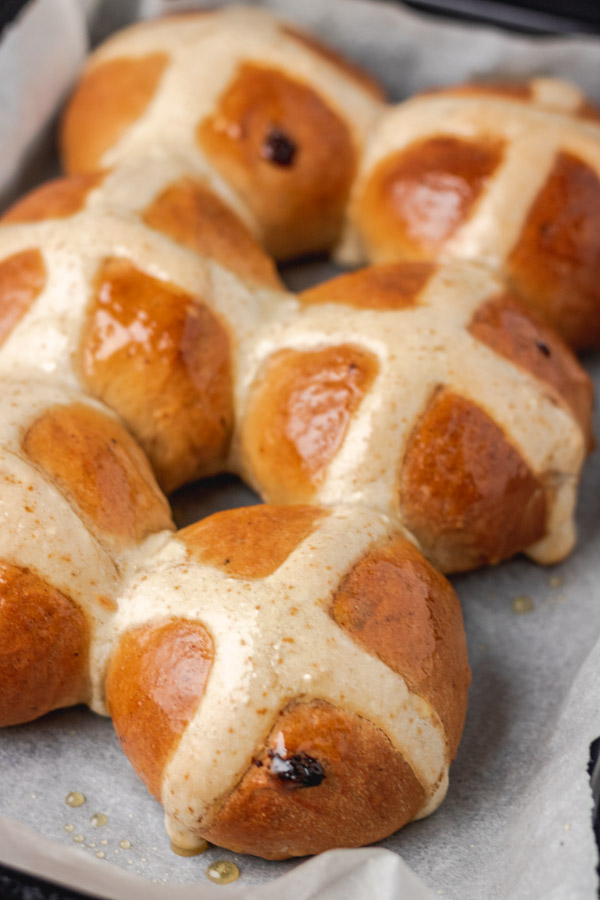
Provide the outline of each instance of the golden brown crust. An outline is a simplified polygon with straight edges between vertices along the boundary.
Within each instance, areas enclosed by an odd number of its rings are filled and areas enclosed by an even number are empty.
[[[597,124],[600,123],[600,108],[586,100],[581,103],[576,112],[577,116],[583,119],[593,122]]]
[[[125,260],[106,259],[99,268],[92,306],[82,335],[80,347],[83,376],[90,390],[119,413],[148,455],[161,486],[168,492],[186,482],[221,469],[227,454],[233,424],[232,381],[229,335],[215,315],[199,298],[191,296],[172,285],[149,276]]]
[[[30,721],[54,709],[85,701],[88,689],[87,670],[89,631],[85,615],[72,600],[29,570],[1,561],[0,566],[0,698],[0,726],[12,725]]]
[[[142,214],[144,222],[151,227],[165,233],[174,240],[203,255],[212,257],[244,279],[275,288],[282,287],[275,265],[238,217],[211,191],[190,177],[183,177],[176,182],[166,187]]]
[[[324,476],[327,467],[342,444],[352,417],[374,380],[378,370],[377,359],[363,349],[348,344],[307,352],[287,350],[274,354],[256,389],[243,424],[242,439],[244,454],[264,494],[273,502],[301,502],[309,499]]]
[[[411,434],[400,474],[400,500],[407,527],[418,539],[425,553],[440,570],[447,572],[455,572],[495,563],[527,548],[544,536],[546,525],[546,498],[544,488],[500,429],[481,408],[442,387],[437,391]]]
[[[100,168],[103,154],[118,141],[133,122],[140,117],[152,99],[169,59],[168,55],[158,52],[135,58],[114,58],[99,64],[85,73],[70,100],[63,117],[60,136],[61,156],[64,168],[70,174],[93,172]]]
[[[380,840],[412,819],[424,801],[424,791],[402,754],[394,748],[383,732],[369,721],[318,700],[305,703],[296,702],[284,709],[246,774],[203,831],[207,839],[235,851],[252,853],[268,859],[278,859],[317,853],[337,847],[354,847]],[[273,769],[276,753],[282,753],[278,734],[283,734],[287,760],[302,753],[319,764],[324,775],[319,784],[308,786],[281,778]]]
[[[343,74],[355,80],[361,87],[369,92],[375,99],[385,102],[386,97],[383,88],[370,73],[355,65],[343,56],[311,35],[290,25],[282,24],[280,28],[281,32],[297,41],[307,48],[333,65]]]
[[[533,94],[531,82],[507,81],[482,81],[471,83],[437,87],[419,92],[418,96],[426,96],[438,94],[457,96],[497,96],[509,99],[523,101],[531,101]]]
[[[581,349],[600,346],[600,285],[597,274],[600,269],[600,180],[596,172],[581,160],[568,153],[559,153],[551,174],[534,202],[507,264],[507,272],[514,289],[522,299],[535,308],[556,327],[570,344]]]
[[[217,567],[232,577],[244,579],[266,577],[279,568],[302,541],[307,538],[326,513],[318,507],[300,506],[281,507],[265,504],[251,507],[232,509],[217,513],[178,532],[178,538],[184,542],[193,556],[201,562]]]
[[[580,425],[590,450],[593,442],[592,423],[593,386],[591,380],[569,348],[556,332],[531,311],[525,310],[510,294],[506,293],[488,301],[477,310],[468,329],[476,338],[553,388],[569,408]]]
[[[163,770],[202,697],[212,663],[214,652],[211,636],[200,623],[176,619],[159,625],[145,625],[128,632],[122,637],[110,663],[106,684],[108,708],[121,744],[132,766],[154,796],[160,800]]]
[[[47,275],[42,253],[37,249],[31,248],[12,255],[0,261],[0,347],[45,287]]]
[[[357,562],[338,588],[331,605],[331,615],[337,623],[351,634],[354,640],[369,652],[378,657],[403,678],[412,692],[425,699],[439,716],[445,729],[449,762],[455,757],[464,724],[470,675],[460,604],[449,582],[432,567],[411,543],[399,536],[386,545],[369,552]]]
[[[40,221],[49,219],[70,217],[80,211],[85,207],[89,192],[99,185],[105,177],[105,173],[75,175],[68,177],[55,179],[33,190],[18,201],[0,219],[1,224],[11,224]]]
[[[307,305],[313,305],[325,303],[340,303],[360,309],[393,310],[401,309],[418,304],[420,295],[437,269],[435,263],[425,262],[405,262],[399,263],[381,264],[345,274],[306,290],[298,295],[301,302]]]
[[[481,137],[475,141],[441,135],[419,140],[381,160],[370,175],[359,201],[357,214],[365,241],[373,259],[383,262],[400,258],[427,259],[469,218],[487,181],[500,164],[503,156],[503,145],[501,140]]]
[[[350,188],[356,172],[357,156],[352,135],[346,122],[309,86],[289,77],[278,70],[247,63],[242,65],[224,93],[214,114],[198,124],[197,142],[219,172],[248,205],[256,217],[261,231],[261,241],[269,253],[280,259],[330,248],[338,237]]]
[[[67,498],[74,502],[96,532],[116,538],[124,545],[138,542],[149,534],[172,527],[168,504],[158,489],[147,461],[137,444],[119,423],[91,407],[81,404],[50,408],[30,425],[23,437],[23,448],[28,457],[43,469]]]

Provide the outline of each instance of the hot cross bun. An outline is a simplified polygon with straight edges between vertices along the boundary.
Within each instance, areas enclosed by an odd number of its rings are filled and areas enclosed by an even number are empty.
[[[117,732],[135,769],[165,808],[168,833],[179,846],[192,847],[205,838],[236,850],[275,859],[374,841],[436,808],[446,792],[448,765],[455,755],[464,720],[469,677],[460,609],[450,585],[424,559],[412,543],[381,514],[362,507],[260,506],[219,513],[175,534],[130,583],[114,622],[115,648],[110,654],[106,698]]]
[[[65,171],[78,174],[120,164],[126,159],[173,153],[185,156],[189,169],[210,178],[214,188],[237,210],[269,253],[280,259],[331,248],[339,236],[349,192],[356,175],[364,141],[383,104],[382,92],[374,80],[308,35],[258,9],[235,7],[213,12],[201,12],[133,25],[107,42],[92,57],[67,110],[61,131]]]
[[[600,296],[596,276],[600,255],[600,114],[574,85],[554,79],[542,78],[519,84],[467,85],[425,93],[387,110],[376,125],[353,189],[344,246],[339,253],[348,262],[369,261],[478,259],[499,271],[519,298],[542,314],[574,346],[582,350],[600,346]]]

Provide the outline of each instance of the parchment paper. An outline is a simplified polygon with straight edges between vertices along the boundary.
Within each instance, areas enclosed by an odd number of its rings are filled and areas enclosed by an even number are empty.
[[[111,898],[199,898],[232,895],[261,900],[278,897],[362,900],[367,897],[413,900],[442,896],[456,900],[560,898],[591,900],[596,896],[596,853],[591,824],[592,802],[587,770],[590,742],[600,735],[600,461],[596,452],[585,469],[578,515],[580,539],[573,557],[555,569],[541,569],[523,559],[454,579],[464,610],[473,679],[467,724],[445,804],[431,818],[411,825],[373,850],[337,851],[305,863],[269,863],[211,848],[205,855],[185,860],[169,852],[160,810],[133,773],[120,750],[109,722],[81,709],[57,712],[34,724],[0,731],[0,861]],[[391,5],[355,0],[273,0],[264,4],[305,25],[380,76],[395,99],[421,88],[484,74],[556,74],[573,78],[600,102],[600,41],[592,38],[536,40],[428,20]],[[6,196],[32,179],[30,159],[44,129],[80,63],[86,14],[96,37],[132,17],[195,4],[160,0],[87,0],[36,0],[0,44],[0,193]],[[255,498],[234,479],[220,478],[175,495],[174,505],[179,524]],[[237,886],[213,888],[204,873],[212,859],[236,859],[242,874]],[[287,269],[285,277],[293,289],[332,275],[332,266],[319,263]],[[76,810],[65,805],[66,794],[81,790],[88,801]],[[521,615],[512,608],[517,597],[533,600],[533,610]],[[587,364],[600,388],[600,359],[588,358]],[[96,828],[89,819],[100,811],[109,817],[106,825]]]

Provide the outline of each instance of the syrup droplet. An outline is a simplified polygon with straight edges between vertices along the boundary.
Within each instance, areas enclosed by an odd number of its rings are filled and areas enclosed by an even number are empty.
[[[130,849],[132,845],[130,841],[127,839],[122,839],[119,843],[119,847],[125,850]]]
[[[229,884],[238,879],[240,874],[238,866],[230,860],[218,860],[211,864],[205,872],[209,880],[218,884]]]
[[[100,842],[101,845],[103,846],[107,846],[108,844],[108,840],[104,839],[103,838]]]
[[[90,819],[91,824],[96,827],[100,827],[106,825],[108,821],[108,816],[103,813],[95,813]]]
[[[74,831],[74,824],[70,823],[64,825],[64,829],[65,831],[70,833],[70,832]]]
[[[207,841],[202,841],[202,843],[195,848],[183,848],[178,846],[171,841],[170,848],[174,854],[184,857],[190,857],[199,855],[207,850],[208,846]]]
[[[550,577],[549,582],[550,587],[555,588],[562,586],[563,580],[560,575],[554,575]]]
[[[78,791],[73,791],[68,794],[65,799],[65,803],[69,806],[75,808],[81,807],[86,801],[86,798],[84,794]]]
[[[95,855],[96,857],[100,859],[104,859],[105,857],[105,852],[103,851],[97,851]]]
[[[74,842],[79,843],[84,843],[85,839],[84,835],[82,834],[78,834],[73,837]]]
[[[534,609],[534,602],[532,598],[526,595],[519,595],[513,599],[512,606],[515,613],[520,614],[526,614],[531,613]]]

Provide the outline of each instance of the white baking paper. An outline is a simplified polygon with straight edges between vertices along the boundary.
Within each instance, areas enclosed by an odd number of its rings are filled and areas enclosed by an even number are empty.
[[[308,862],[270,863],[212,848],[199,858],[179,858],[169,851],[159,807],[136,778],[120,750],[109,722],[81,709],[61,711],[32,724],[0,731],[0,861],[109,898],[209,898],[225,894],[256,900],[285,897],[327,900],[423,900],[440,896],[457,900],[592,900],[597,896],[596,853],[591,824],[592,802],[587,770],[590,743],[600,733],[600,462],[596,453],[585,470],[578,516],[580,539],[570,560],[548,571],[522,559],[453,580],[463,603],[473,678],[467,723],[445,803],[431,818],[412,824],[374,849],[333,852]],[[553,74],[573,78],[600,102],[600,38],[533,39],[435,21],[407,12],[401,6],[360,0],[269,0],[263,4],[309,28],[379,76],[395,100],[427,86],[487,75]],[[40,133],[80,63],[85,13],[95,39],[135,16],[195,5],[188,0],[35,0],[0,42],[0,185],[6,194],[32,181],[31,162]],[[224,507],[254,500],[240,483],[225,477],[178,493],[173,502],[180,525]],[[235,859],[242,874],[236,886],[213,888],[206,879],[205,870],[214,859]],[[285,274],[292,289],[329,277],[334,270],[326,263],[288,268]],[[86,804],[73,810],[64,803],[65,796],[76,789],[86,794]],[[532,599],[533,611],[519,615],[512,606],[518,596]],[[587,365],[600,388],[600,359],[588,358]],[[89,820],[100,811],[108,816],[107,824],[98,828]],[[54,47],[57,30],[61,34],[60,53]]]
[[[0,203],[19,190],[22,182],[43,179],[49,163],[51,142],[48,138],[47,129],[70,88],[87,52],[88,42],[83,5],[66,0],[33,0],[15,21],[4,29],[0,46]]]

